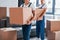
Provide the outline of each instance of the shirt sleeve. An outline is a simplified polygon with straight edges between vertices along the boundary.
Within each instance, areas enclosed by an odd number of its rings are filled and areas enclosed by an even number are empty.
[[[34,4],[31,4],[31,7],[34,11],[35,9],[35,8]]]
[[[41,8],[47,8],[46,4],[43,4],[45,5]]]

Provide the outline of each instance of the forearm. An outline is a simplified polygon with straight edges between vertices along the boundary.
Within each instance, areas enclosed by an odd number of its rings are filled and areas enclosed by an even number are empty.
[[[43,9],[41,14],[38,18],[42,16],[44,16],[45,12],[46,12],[46,8]]]

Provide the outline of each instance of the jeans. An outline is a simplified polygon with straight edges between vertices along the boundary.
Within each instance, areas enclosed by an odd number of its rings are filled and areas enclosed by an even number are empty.
[[[44,40],[44,27],[45,25],[44,18],[43,16],[43,20],[36,21],[36,34],[38,38],[41,36],[41,40]],[[24,40],[30,40],[30,34],[31,26],[33,25],[29,24],[31,25],[22,25],[23,37]]]
[[[23,37],[24,40],[29,40],[30,38],[30,36],[31,24],[29,25],[22,25]]]
[[[41,37],[41,40],[44,40],[44,28],[45,24],[44,20],[45,20],[43,16],[43,20],[36,21],[36,34],[37,38]]]

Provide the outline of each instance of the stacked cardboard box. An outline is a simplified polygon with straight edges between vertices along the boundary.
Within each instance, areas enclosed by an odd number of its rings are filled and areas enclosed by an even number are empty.
[[[6,18],[7,8],[5,7],[0,7],[0,19]]]
[[[27,20],[29,20],[32,16],[32,9],[31,8],[27,8],[17,7],[13,7],[15,8],[10,8],[10,24],[15,24],[22,25],[27,24]]]
[[[17,40],[17,33],[15,29],[11,28],[1,28],[0,31],[0,40]]]
[[[60,40],[60,31],[52,31],[54,32],[48,31],[47,39],[50,40]]]
[[[49,19],[51,20],[47,20],[47,30],[52,31],[60,31],[60,20],[54,19]]]
[[[5,7],[0,7],[0,28],[3,27],[7,26],[6,25],[6,18],[7,8]]]
[[[60,20],[54,19],[49,19],[51,20],[47,20],[47,39],[50,40],[60,40],[59,36],[60,38]]]

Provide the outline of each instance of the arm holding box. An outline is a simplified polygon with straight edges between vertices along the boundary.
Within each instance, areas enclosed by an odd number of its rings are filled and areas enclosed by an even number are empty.
[[[37,17],[37,20],[42,20],[47,8],[47,7],[45,3],[44,4],[40,4],[42,5],[37,9],[42,9],[40,13],[39,17]]]
[[[42,12],[41,15],[36,19],[38,20],[42,20],[47,8],[42,8],[44,9],[40,12]]]
[[[35,18],[34,19],[35,15],[35,10],[32,10],[32,15],[28,21],[27,19],[27,24],[31,24],[31,23]]]

